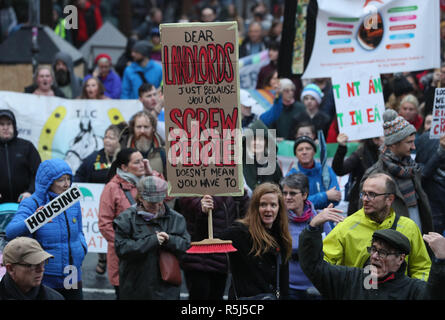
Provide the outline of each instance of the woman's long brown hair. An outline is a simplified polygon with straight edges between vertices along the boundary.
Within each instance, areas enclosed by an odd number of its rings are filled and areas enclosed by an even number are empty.
[[[260,200],[263,195],[271,193],[278,195],[279,209],[278,214],[273,226],[275,228],[277,223],[279,232],[282,239],[283,251],[281,255],[285,257],[285,261],[288,261],[291,256],[292,250],[292,239],[289,230],[287,212],[285,208],[283,195],[278,185],[267,182],[256,187],[251,198],[248,210],[245,217],[239,221],[248,226],[248,229],[253,241],[253,244],[251,252],[255,252],[255,256],[260,256],[265,253],[274,248],[279,248],[279,245],[272,235],[266,230],[266,228],[262,222],[259,211]]]

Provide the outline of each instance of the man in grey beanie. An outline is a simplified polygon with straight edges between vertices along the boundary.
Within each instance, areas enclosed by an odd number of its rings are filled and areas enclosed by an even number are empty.
[[[138,99],[139,97],[138,91],[140,86],[145,83],[149,83],[158,88],[160,87],[162,80],[162,67],[160,63],[153,60],[149,59],[152,47],[148,41],[144,40],[140,40],[135,43],[131,50],[131,54],[133,61],[130,65],[125,68],[122,83],[121,99]]]
[[[397,185],[395,196],[396,196],[392,206],[397,215],[409,217],[416,223],[423,234],[433,231],[432,217],[431,208],[426,194],[421,183],[425,170],[432,170],[440,164],[444,150],[439,149],[438,151],[430,155],[430,159],[427,164],[423,166],[415,162],[411,156],[411,152],[415,150],[415,139],[416,129],[410,123],[400,116],[393,109],[389,109],[384,112],[383,117],[384,123],[383,125],[385,142],[378,161],[366,171],[361,181],[361,186],[370,174],[380,172],[385,173],[394,179]]]

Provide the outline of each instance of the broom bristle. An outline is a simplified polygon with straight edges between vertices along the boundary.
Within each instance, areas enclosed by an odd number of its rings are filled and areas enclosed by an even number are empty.
[[[199,242],[192,242],[190,248],[186,252],[190,254],[202,254],[219,253],[223,253],[234,252],[238,250],[232,246],[232,242],[218,239],[206,239]]]
[[[202,254],[219,253],[223,253],[234,252],[238,250],[235,248],[230,244],[215,244],[213,245],[193,245],[189,250],[185,251],[190,254]]]

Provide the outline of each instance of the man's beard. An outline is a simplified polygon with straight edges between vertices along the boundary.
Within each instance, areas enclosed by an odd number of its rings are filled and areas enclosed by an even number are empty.
[[[143,135],[138,136],[135,141],[135,148],[143,152],[147,152],[150,148],[152,144],[152,141],[146,136],[142,134]]]
[[[386,207],[378,209],[374,209],[374,211],[366,213],[368,212],[365,211],[365,214],[372,220],[378,223],[382,223],[389,214],[390,210],[389,212],[390,209]]]
[[[66,71],[62,69],[55,71],[55,73],[56,81],[59,86],[65,86],[69,84],[70,82],[70,75],[69,71]]]

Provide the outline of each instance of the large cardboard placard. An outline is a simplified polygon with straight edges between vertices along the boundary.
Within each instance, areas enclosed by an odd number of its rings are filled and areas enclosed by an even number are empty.
[[[310,59],[302,78],[316,78],[333,76],[337,69],[358,66],[365,68],[375,66],[381,74],[385,73],[406,72],[436,68],[440,66],[440,17],[439,0],[379,0],[375,1],[365,0],[318,0],[318,13],[316,19],[316,29],[314,45]]]
[[[430,139],[437,139],[444,135],[445,135],[445,88],[436,88],[435,93],[433,110],[432,117],[432,123],[430,131]]]
[[[241,114],[239,108],[238,36],[236,22],[163,24],[160,26],[161,34],[164,93],[167,161],[167,175],[169,186],[169,195],[177,196],[190,195],[240,195],[243,191],[241,152]]]
[[[351,68],[344,71],[336,73],[332,78],[333,90],[336,108],[339,132],[347,134],[350,140],[357,140],[383,136],[383,114],[385,110],[382,85],[380,75],[376,69]]]
[[[51,201],[26,219],[25,218],[25,223],[30,233],[33,233],[66,210],[80,200],[82,196],[80,189],[77,186],[73,186],[67,190]]]

